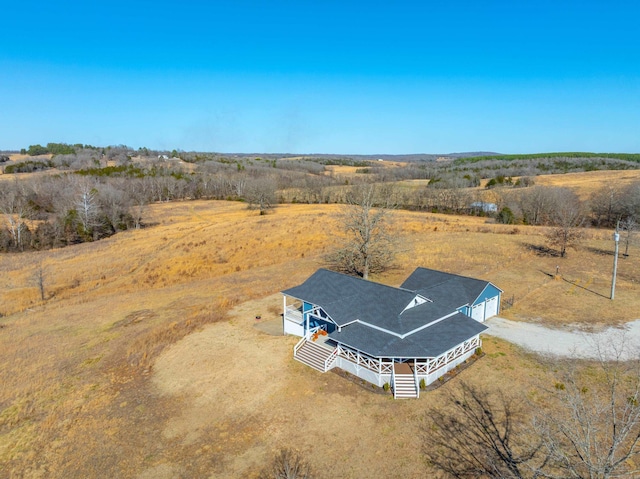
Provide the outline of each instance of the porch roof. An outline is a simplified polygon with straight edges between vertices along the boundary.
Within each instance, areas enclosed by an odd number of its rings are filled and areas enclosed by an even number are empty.
[[[488,329],[488,327],[461,313],[452,316],[427,327],[402,339],[359,323],[352,324],[339,331],[335,331],[329,334],[329,338],[375,357],[429,358],[438,356]]]

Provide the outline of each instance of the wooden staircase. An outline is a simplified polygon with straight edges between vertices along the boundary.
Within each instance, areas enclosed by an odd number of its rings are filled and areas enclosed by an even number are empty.
[[[321,372],[325,372],[331,368],[335,359],[334,351],[314,343],[311,341],[305,340],[300,348],[294,351],[294,359],[295,359]],[[325,370],[325,363],[330,356],[333,356],[333,359],[329,361]]]
[[[392,385],[394,394],[394,398],[398,399],[407,398],[418,398],[418,389],[413,372],[407,363],[394,363],[394,368],[393,383]]]

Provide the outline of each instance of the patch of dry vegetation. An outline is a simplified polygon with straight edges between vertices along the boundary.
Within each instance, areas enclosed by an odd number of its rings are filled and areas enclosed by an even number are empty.
[[[415,401],[392,401],[389,396],[370,394],[338,375],[317,373],[290,358],[296,339],[269,335],[254,327],[258,314],[263,322],[280,320],[281,290],[301,282],[320,266],[339,229],[334,216],[339,205],[292,205],[280,207],[264,217],[237,202],[196,202],[153,205],[148,228],[124,232],[102,241],[55,250],[3,256],[0,265],[0,404],[0,477],[250,477],[257,475],[274,451],[287,446],[306,453],[313,468],[327,476],[366,477],[374,468],[381,477],[422,477],[426,467],[415,454],[389,455],[389,451],[418,450],[416,435],[423,414],[445,397],[438,389]],[[616,302],[607,300],[612,258],[610,232],[591,230],[583,246],[564,260],[543,255],[544,228],[488,224],[481,218],[398,212],[393,231],[402,247],[394,269],[373,279],[397,286],[418,265],[492,280],[515,304],[503,312],[506,317],[557,323],[617,324],[635,318],[640,310],[640,251],[620,261]],[[524,371],[546,380],[548,372],[534,360],[495,338],[484,339],[485,357],[460,374],[486,384],[516,386]],[[44,267],[46,300],[42,302],[32,275],[40,263]],[[552,279],[557,263],[563,279]],[[323,467],[330,456],[332,469]],[[442,389],[456,387],[451,380]]]

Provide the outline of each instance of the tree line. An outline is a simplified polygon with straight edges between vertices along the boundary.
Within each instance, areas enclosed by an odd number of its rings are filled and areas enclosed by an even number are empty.
[[[507,170],[469,170],[465,164],[410,163],[403,167],[383,168],[380,162],[368,162],[367,173],[344,177],[326,168],[332,164],[361,166],[363,159],[314,157],[295,158],[248,155],[228,155],[172,151],[172,158],[179,156],[183,161],[166,160],[145,148],[134,150],[124,145],[101,148],[88,145],[72,145],[49,143],[45,150],[56,153],[50,158],[37,158],[1,164],[5,174],[51,170],[59,174],[41,177],[23,177],[14,183],[6,182],[0,195],[0,210],[5,222],[0,227],[0,251],[19,251],[55,247],[103,238],[121,230],[144,226],[143,213],[148,203],[192,199],[219,199],[244,201],[264,214],[277,203],[348,203],[358,184],[384,184],[387,197],[396,207],[443,213],[495,216],[495,221],[507,224],[524,224],[550,227],[549,241],[564,256],[568,247],[575,243],[583,226],[615,227],[619,220],[628,244],[640,214],[640,188],[637,184],[626,187],[606,186],[584,202],[568,189],[536,186],[534,176],[521,176],[514,180]],[[417,187],[397,187],[393,184],[406,179],[428,180],[428,185]],[[523,160],[488,160],[515,165]],[[487,190],[478,188],[482,178],[488,178]],[[39,145],[32,145],[28,151],[40,153]]]
[[[334,178],[290,170],[255,166],[239,170],[235,166],[216,163],[200,165],[194,172],[186,173],[183,169],[155,163],[145,167],[129,164],[81,169],[72,174],[40,177],[5,183],[0,194],[0,212],[5,219],[0,229],[0,251],[23,251],[27,249],[44,249],[100,239],[129,228],[138,228],[144,225],[144,212],[148,203],[192,199],[215,199],[244,201],[264,214],[277,203],[288,202],[323,203],[350,203],[356,186],[346,185]],[[564,256],[568,248],[575,244],[584,226],[615,227],[619,222],[627,252],[640,215],[640,182],[624,187],[606,186],[594,193],[588,201],[581,201],[573,191],[565,188],[537,186],[492,189],[486,193],[463,186],[468,180],[463,179],[459,188],[449,180],[406,192],[389,184],[385,186],[385,201],[393,203],[394,207],[424,210],[432,212],[494,216],[496,222],[507,224],[522,224],[549,227],[549,242]],[[486,211],[483,205],[494,204],[497,212]]]

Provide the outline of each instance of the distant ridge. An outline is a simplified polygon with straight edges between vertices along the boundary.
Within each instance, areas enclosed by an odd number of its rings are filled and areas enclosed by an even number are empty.
[[[494,160],[507,161],[528,160],[551,159],[615,159],[634,162],[640,162],[640,154],[636,153],[603,153],[581,152],[552,152],[548,153],[522,154],[486,154],[471,156],[460,156],[456,158],[456,163],[460,164],[467,163],[474,163],[482,161]]]
[[[258,156],[267,159],[292,158],[321,159],[328,160],[351,159],[361,161],[375,161],[381,159],[386,161],[413,162],[425,161],[429,162],[444,158],[455,160],[460,158],[483,157],[500,157],[502,154],[494,152],[463,152],[457,153],[435,154],[418,153],[414,154],[332,154],[311,153],[307,154],[275,153],[264,154],[256,153],[225,153],[225,155],[241,158]]]

